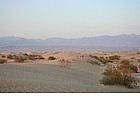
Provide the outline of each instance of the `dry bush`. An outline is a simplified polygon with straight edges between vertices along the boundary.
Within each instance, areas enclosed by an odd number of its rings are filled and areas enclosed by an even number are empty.
[[[120,56],[116,55],[112,55],[114,56],[109,56],[109,60],[120,60]]]
[[[103,64],[113,63],[114,60],[120,60],[120,56],[116,55],[111,56],[107,57],[104,57],[100,56],[102,57],[95,56],[90,54],[89,57],[94,58],[98,60]]]
[[[7,60],[5,59],[0,59],[0,64],[8,63],[7,62]]]
[[[9,54],[8,56],[7,54],[7,59],[15,59],[16,57],[16,55]]]
[[[39,55],[31,54],[33,55],[27,55],[27,59],[29,60],[33,60],[37,59],[42,60],[40,59],[45,59],[43,56]]]
[[[66,67],[71,66],[71,62],[69,60],[61,59],[59,61],[62,67]]]
[[[110,66],[106,68],[104,72],[104,76],[105,75],[101,81],[100,79],[100,83],[106,85],[121,85],[125,86],[129,88],[134,88],[137,84],[138,80],[134,77],[130,76],[132,75],[118,69],[116,68],[118,67]]]
[[[87,58],[87,62],[93,65],[96,64],[97,65],[101,65],[101,62],[98,60],[93,58],[89,58],[88,60]]]
[[[49,60],[55,60],[57,59],[53,56],[49,56],[48,59]]]
[[[122,60],[117,66],[118,69],[126,72],[127,73],[137,73],[138,71],[138,70],[137,66],[135,66],[129,63],[131,62],[128,60]]]
[[[6,55],[1,55],[2,58],[6,58]]]
[[[140,59],[137,59],[139,63],[140,63]]]
[[[14,60],[16,63],[24,63],[25,59],[26,61],[25,57],[20,56],[16,56]]]

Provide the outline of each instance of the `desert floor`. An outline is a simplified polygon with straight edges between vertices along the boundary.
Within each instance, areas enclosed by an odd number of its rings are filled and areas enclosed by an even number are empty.
[[[93,65],[89,63],[86,61],[88,53],[65,52],[50,52],[48,53],[43,53],[42,56],[47,59],[42,60],[28,61],[24,63],[15,63],[12,61],[8,61],[8,63],[0,65],[0,92],[35,92],[46,92],[44,93],[51,92],[86,92],[121,92],[137,92],[135,93],[140,92],[140,83],[138,83],[137,87],[133,89],[129,89],[123,86],[105,86],[101,84],[100,84],[99,80],[103,77],[102,72],[105,70],[103,69],[107,66],[101,65]],[[121,52],[123,53],[119,53],[119,55],[123,58],[131,59],[133,58],[134,63],[136,63],[134,60],[140,58],[140,55],[135,52]],[[63,58],[74,62],[70,66],[66,67],[62,67],[59,62],[58,60]],[[105,55],[105,56],[117,54],[118,55],[118,53],[114,52],[116,53],[93,53],[96,55],[101,56]],[[58,59],[50,61],[47,60],[48,56],[54,56]],[[133,75],[140,79],[140,73],[137,73]],[[8,53],[4,53],[2,54],[6,54]],[[137,65],[139,65],[138,62]]]

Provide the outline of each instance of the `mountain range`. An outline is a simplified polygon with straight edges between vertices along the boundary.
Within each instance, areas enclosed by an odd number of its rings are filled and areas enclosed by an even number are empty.
[[[39,39],[29,39],[21,37],[9,36],[0,38],[0,51],[11,51],[11,49],[15,51],[21,50],[21,51],[25,50],[34,51],[41,51],[60,50],[81,50],[90,51],[88,50],[97,51],[106,50],[110,51],[115,50],[115,51],[120,50],[125,50],[123,51],[132,50],[139,50],[140,48],[140,35],[130,34],[131,35],[126,34],[122,34],[120,35],[112,36],[106,35],[102,36],[90,37],[86,37],[75,39],[57,38]]]

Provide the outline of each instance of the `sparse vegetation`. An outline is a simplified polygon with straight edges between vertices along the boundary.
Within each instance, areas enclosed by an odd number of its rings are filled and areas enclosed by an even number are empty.
[[[139,69],[135,66],[131,64],[130,63],[128,60],[123,60],[116,66],[108,66],[105,70],[103,74],[105,75],[101,81],[100,79],[100,83],[106,85],[121,85],[125,86],[129,88],[134,88],[137,84],[138,80],[134,77],[131,76],[132,71],[133,72],[137,72],[138,70]]]
[[[87,58],[87,62],[88,62],[93,65],[96,64],[97,65],[101,65],[101,62],[97,59],[93,58],[89,58],[88,60]]]
[[[16,63],[24,63],[24,61],[27,60],[23,57],[21,56],[16,56],[14,60]]]
[[[66,67],[71,66],[71,62],[69,60],[61,59],[59,61],[62,67]]]
[[[46,59],[42,56],[40,55],[36,55],[34,54],[30,55],[26,54],[28,55],[25,54],[25,57],[26,55],[28,60],[33,60],[37,59],[41,60],[42,59]]]
[[[9,54],[8,56],[7,54],[7,59],[15,59],[16,56],[14,55]]]
[[[137,73],[138,71],[138,70],[137,66],[135,66],[129,63],[131,62],[128,60],[122,60],[117,66],[118,69],[126,72],[127,73]]]
[[[1,55],[2,58],[6,58],[6,55]]]
[[[0,59],[0,64],[8,63],[7,62],[7,60],[5,59]]]
[[[120,60],[120,56],[116,55],[112,55],[114,56],[109,56],[109,60]]]
[[[49,56],[48,59],[49,60],[55,60],[57,59],[53,56]]]
[[[92,58],[94,58],[98,60],[103,64],[106,64],[111,63],[115,60],[120,60],[120,56],[116,55],[111,56],[107,57],[105,57],[99,56],[101,57],[95,56],[90,54],[89,56]]]
[[[140,63],[140,59],[137,59],[139,63]]]

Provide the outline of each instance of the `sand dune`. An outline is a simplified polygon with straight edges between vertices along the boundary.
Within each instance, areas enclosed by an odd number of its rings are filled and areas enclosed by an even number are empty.
[[[102,77],[102,73],[105,67],[106,66],[95,65],[91,65],[91,64],[87,62],[85,58],[80,58],[80,56],[84,54],[81,53],[63,52],[53,52],[49,53],[46,53],[42,56],[46,58],[45,60],[28,61],[24,63],[16,63],[9,61],[9,63],[2,65],[0,65],[0,92],[140,92],[140,87],[138,86],[134,89],[129,89],[125,87],[121,86],[107,86],[101,85],[99,81]],[[70,60],[75,59],[75,62],[69,67],[61,67],[61,66],[58,61],[61,58],[65,58]],[[48,56],[54,56],[58,59],[53,61],[51,61],[46,60],[47,58]],[[139,73],[135,76],[140,77]],[[85,56],[88,55],[84,53]]]

